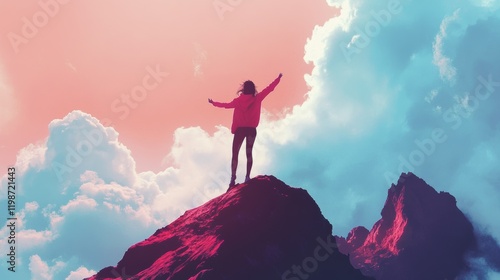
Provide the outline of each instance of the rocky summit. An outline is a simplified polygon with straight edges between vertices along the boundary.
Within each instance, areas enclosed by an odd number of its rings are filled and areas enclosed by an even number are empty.
[[[347,256],[339,252],[335,239],[332,235],[332,226],[323,216],[317,204],[305,190],[291,187],[272,176],[259,176],[246,183],[237,185],[221,195],[194,209],[190,210],[169,225],[156,231],[152,236],[130,247],[116,266],[106,267],[88,279],[96,280],[109,279],[229,280],[296,280],[369,279],[352,267]]]
[[[472,224],[457,207],[455,198],[447,192],[438,192],[421,179],[411,173],[403,173],[399,179],[397,184],[390,187],[386,201],[381,213],[381,217],[370,230],[363,227],[357,227],[351,230],[346,238],[337,237],[339,248],[342,252],[350,256],[351,263],[366,275],[372,276],[378,280],[395,280],[399,279],[412,280],[434,280],[455,279],[466,267],[465,254],[476,245]]]

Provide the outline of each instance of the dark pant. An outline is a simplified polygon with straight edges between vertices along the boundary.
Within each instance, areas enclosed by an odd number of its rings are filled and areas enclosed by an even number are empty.
[[[236,174],[236,171],[238,163],[238,154],[244,139],[246,138],[246,145],[247,167],[247,171],[246,176],[249,177],[253,162],[252,153],[253,146],[255,141],[257,132],[255,127],[240,127],[236,129],[233,140],[232,149],[232,160],[231,164],[232,178],[235,178]]]

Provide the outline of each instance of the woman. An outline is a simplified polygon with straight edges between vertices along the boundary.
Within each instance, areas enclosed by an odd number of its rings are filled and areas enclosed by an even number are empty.
[[[244,140],[246,139],[247,171],[246,172],[245,183],[250,179],[250,174],[253,162],[252,151],[256,136],[256,128],[259,124],[262,100],[273,91],[280,81],[282,74],[280,73],[278,77],[267,87],[259,93],[257,93],[254,83],[249,80],[245,81],[242,87],[238,92],[240,95],[229,103],[216,102],[211,99],[208,99],[209,103],[221,108],[234,108],[231,131],[234,135],[232,147],[231,176],[230,187],[235,185],[236,173],[239,151]]]

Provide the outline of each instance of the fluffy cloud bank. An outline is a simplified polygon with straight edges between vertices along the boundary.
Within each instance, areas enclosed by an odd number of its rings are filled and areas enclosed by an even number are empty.
[[[500,104],[500,55],[493,46],[500,45],[500,35],[495,30],[500,27],[499,2],[495,1],[405,1],[389,0],[385,1],[331,1],[342,6],[341,15],[315,30],[312,38],[306,46],[305,59],[314,63],[316,67],[307,79],[312,88],[305,103],[295,108],[288,117],[272,125],[282,127],[292,127],[291,131],[296,132],[295,139],[284,145],[267,145],[275,154],[274,173],[289,183],[307,187],[333,225],[335,233],[344,235],[355,225],[371,226],[376,219],[385,199],[385,191],[401,172],[412,171],[439,190],[451,192],[457,198],[459,207],[475,222],[477,229],[491,234],[500,242],[500,223],[494,214],[500,210],[499,174],[500,136],[498,108]],[[308,126],[294,125],[304,120],[312,120]]]
[[[229,177],[227,166],[229,155],[223,152],[230,143],[230,131],[222,126],[212,137],[200,128],[181,128],[175,132],[175,143],[167,159],[172,166],[159,173],[148,172],[140,173],[135,172],[135,162],[127,148],[119,142],[118,133],[111,127],[103,126],[95,117],[80,111],[73,111],[62,119],[53,120],[49,125],[49,136],[43,143],[30,145],[19,152],[16,165],[18,190],[17,205],[22,206],[18,214],[17,234],[19,274],[27,278],[31,275],[38,279],[54,279],[75,278],[105,266],[115,264],[129,246],[143,239],[181,215],[186,210],[198,206],[226,190]],[[0,232],[2,251],[6,251],[8,232],[5,226]],[[7,176],[3,176],[2,184],[6,185]],[[7,270],[3,263],[2,273]]]
[[[261,124],[255,150],[254,174],[274,174],[289,184],[306,188],[318,203],[324,215],[334,224],[334,233],[344,235],[353,227],[359,225],[370,226],[377,220],[389,186],[401,172],[412,171],[439,190],[449,192],[456,196],[460,207],[476,224],[476,228],[493,235],[494,242],[500,240],[500,223],[496,216],[500,209],[499,173],[500,133],[498,108],[500,104],[500,54],[493,46],[500,45],[499,1],[375,1],[332,1],[343,8],[341,15],[316,28],[305,47],[305,59],[315,65],[313,72],[305,77],[311,88],[304,103],[289,109],[277,120],[266,116]],[[84,112],[75,111],[49,124],[49,136],[43,143],[30,145],[18,153],[17,164],[20,189],[18,204],[23,206],[19,213],[20,275],[59,279],[81,277],[105,266],[115,264],[127,247],[148,236],[186,211],[225,191],[229,178],[229,149],[232,136],[227,128],[219,126],[213,136],[198,127],[176,129],[175,142],[165,161],[170,167],[159,173],[147,172],[137,173],[131,152],[120,141],[116,130]],[[475,267],[491,266],[487,259],[475,258]],[[5,246],[6,229],[0,229],[1,246]],[[494,275],[493,270],[483,275]]]
[[[492,46],[499,45],[500,37],[495,31],[500,23],[498,2],[461,1],[436,3],[429,1],[403,1],[390,0],[371,3],[363,1],[332,1],[342,7],[341,15],[316,28],[306,47],[305,59],[315,64],[312,74],[305,77],[311,88],[305,103],[295,107],[282,119],[264,124],[262,128],[269,134],[264,140],[273,160],[270,169],[281,178],[292,184],[307,187],[332,222],[337,233],[345,235],[349,229],[358,224],[371,225],[377,218],[385,199],[385,191],[401,172],[412,171],[425,179],[439,190],[449,191],[457,197],[461,208],[493,234],[500,232],[500,224],[492,215],[499,207],[496,202],[499,197],[498,186],[499,176],[495,169],[498,164],[499,149],[497,143],[499,136],[497,108],[500,102],[500,77],[499,54]]]

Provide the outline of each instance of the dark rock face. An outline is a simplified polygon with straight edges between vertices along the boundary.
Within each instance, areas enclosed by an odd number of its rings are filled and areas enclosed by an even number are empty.
[[[353,228],[348,235],[346,239],[342,238],[337,238],[338,245],[340,252],[347,255],[356,249],[362,246],[364,243],[369,233],[368,229],[364,227],[360,226]]]
[[[290,187],[272,176],[260,176],[244,184],[237,185],[226,193],[197,208],[190,210],[169,225],[156,231],[151,237],[130,247],[116,266],[105,268],[89,279],[151,279],[192,280],[208,279],[219,280],[266,280],[277,279],[292,280],[307,279],[314,280],[349,279],[369,279],[352,267],[347,256],[340,253],[332,233],[332,226],[322,215],[317,205],[305,190]]]
[[[454,279],[466,268],[465,253],[476,245],[472,224],[457,207],[455,198],[448,193],[442,192],[438,193],[424,181],[413,174],[402,174],[396,186],[392,185],[388,192],[388,196],[381,213],[382,218],[376,222],[370,231],[362,227],[354,228],[346,238],[337,237],[340,251],[350,256],[351,263],[366,275],[373,276],[379,280],[411,279],[419,280],[423,279],[432,280]]]

